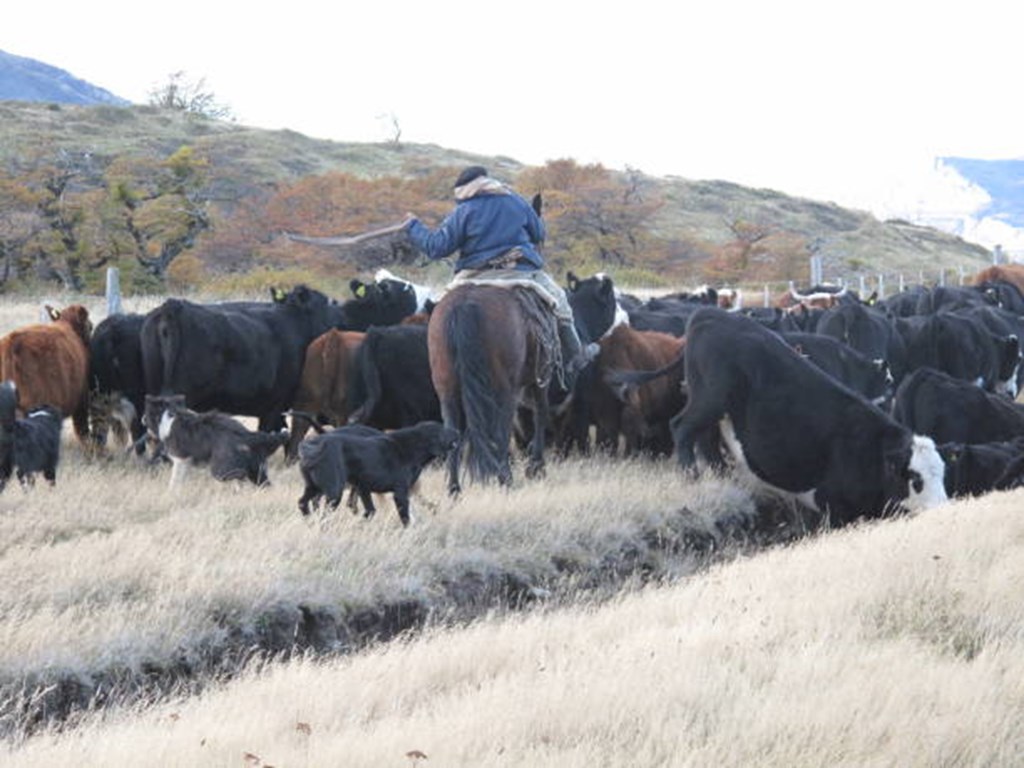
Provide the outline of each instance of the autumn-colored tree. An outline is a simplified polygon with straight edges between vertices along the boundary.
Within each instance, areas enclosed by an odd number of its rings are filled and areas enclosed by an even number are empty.
[[[82,289],[82,263],[85,247],[81,239],[80,227],[85,215],[81,191],[88,188],[94,170],[89,155],[59,151],[52,160],[26,164],[21,168],[13,168],[4,174],[1,188],[3,212],[0,238],[3,242],[5,279],[32,277],[46,281],[57,281],[69,289]]]
[[[785,231],[774,225],[740,216],[733,216],[724,222],[733,237],[717,248],[711,257],[701,265],[704,278],[710,282],[734,285],[747,282],[775,281],[785,279],[794,274],[798,274],[806,255],[806,243],[802,237]]]
[[[268,230],[278,235],[289,233],[309,238],[327,238],[356,235],[400,222],[408,211],[414,211],[429,223],[436,224],[451,207],[451,172],[439,169],[412,178],[392,176],[370,179],[342,173],[305,177],[281,189],[267,201],[262,217]],[[352,247],[306,244],[279,235],[259,250],[263,260],[287,267],[301,266],[322,273],[354,273],[390,257],[374,249],[381,243],[371,242]]]
[[[203,190],[206,161],[189,147],[182,147],[165,160],[158,162],[140,159],[120,158],[112,163],[108,169],[106,179],[110,202],[120,213],[123,234],[116,232],[111,234],[107,242],[121,244],[126,234],[131,244],[130,253],[137,266],[157,280],[162,280],[173,261],[194,245],[199,235],[209,229],[212,224]]]
[[[550,161],[542,167],[524,170],[516,184],[526,194],[542,192],[545,204],[544,212],[548,235],[545,253],[554,270],[585,263],[595,263],[601,267],[629,265],[663,247],[649,233],[650,220],[662,205],[661,197],[639,172],[613,173],[599,164],[581,165],[570,159]]]

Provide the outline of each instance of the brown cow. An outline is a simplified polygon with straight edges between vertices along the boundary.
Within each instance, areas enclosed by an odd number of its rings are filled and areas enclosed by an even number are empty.
[[[349,416],[347,400],[350,377],[354,368],[355,353],[365,338],[365,333],[332,329],[313,340],[307,348],[299,388],[292,406],[292,427],[286,449],[286,459],[293,462],[298,456],[298,446],[312,425],[311,417],[315,417],[319,422],[338,426],[346,424]]]
[[[89,408],[88,392],[89,340],[92,328],[87,309],[80,304],[73,304],[59,311],[47,305],[46,309],[53,322],[46,324],[35,324],[16,329],[0,339],[0,380],[12,380],[17,386],[19,411],[24,412],[42,405],[49,405],[59,409],[63,416],[71,415],[77,438],[85,444],[89,434],[88,424]]]
[[[1024,265],[1020,264],[992,265],[976,274],[969,282],[973,285],[980,285],[987,282],[1003,281],[1012,284],[1024,294]]]
[[[620,434],[624,439],[626,456],[642,450],[671,453],[672,445],[668,422],[686,403],[681,388],[683,372],[682,365],[669,375],[659,377],[630,391],[623,400],[605,380],[605,374],[614,371],[650,371],[660,369],[682,356],[685,339],[668,333],[636,330],[621,324],[599,342],[601,350],[597,363],[598,371],[586,396],[591,407],[591,418],[595,426],[598,446],[613,453],[617,450]]]

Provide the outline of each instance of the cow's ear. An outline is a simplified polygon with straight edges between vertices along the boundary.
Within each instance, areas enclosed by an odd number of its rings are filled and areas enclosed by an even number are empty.
[[[271,287],[270,289],[272,300],[276,303],[283,303],[286,297],[286,292],[282,288],[278,287]]]
[[[363,298],[366,296],[367,288],[365,283],[357,279],[352,279],[350,282],[350,289],[354,296],[358,298]]]
[[[605,277],[601,280],[600,291],[603,296],[607,296],[612,294],[614,290],[614,285],[611,279],[607,277]]]
[[[49,305],[45,305],[45,309],[48,315],[52,321],[57,321],[61,315],[60,311],[56,309]]]
[[[566,275],[567,285],[570,291],[576,291],[578,287],[578,278],[573,271],[569,270]]]
[[[542,201],[542,197],[540,193],[536,193],[533,197],[531,201],[531,205],[538,216],[542,216],[542,209],[543,205]]]

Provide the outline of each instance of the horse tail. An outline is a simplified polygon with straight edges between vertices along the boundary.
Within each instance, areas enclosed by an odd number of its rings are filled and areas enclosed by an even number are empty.
[[[468,446],[466,462],[471,477],[479,482],[501,477],[506,460],[510,436],[510,423],[503,417],[501,405],[495,395],[482,327],[482,315],[480,306],[472,302],[461,302],[453,306],[446,319],[445,338],[460,389],[459,395],[464,416],[464,443]]]

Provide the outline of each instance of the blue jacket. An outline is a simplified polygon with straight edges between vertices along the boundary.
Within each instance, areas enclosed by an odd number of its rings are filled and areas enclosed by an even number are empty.
[[[510,191],[505,194],[480,194],[459,202],[436,230],[432,231],[415,218],[409,223],[408,232],[412,242],[432,260],[443,259],[458,250],[460,254],[455,264],[455,271],[480,268],[491,259],[501,255],[513,248],[519,248],[530,265],[520,265],[519,269],[542,269],[545,263],[536,246],[544,240],[545,232],[543,222],[528,202],[518,194]]]

